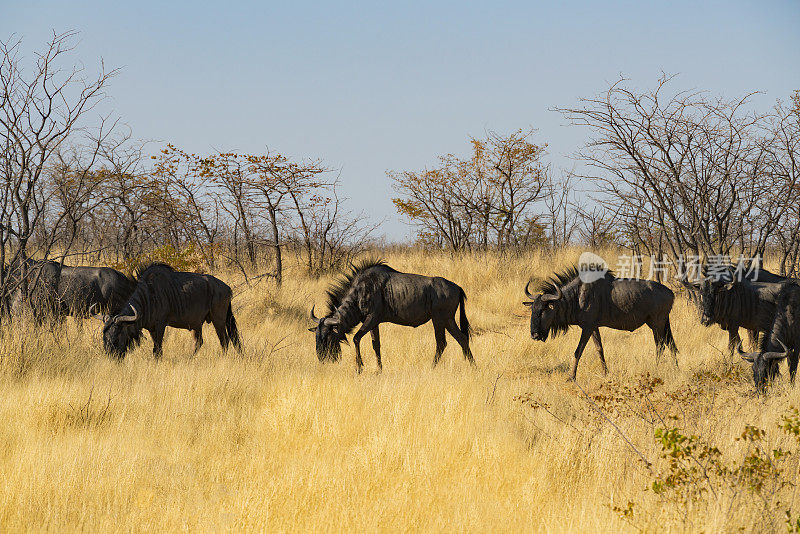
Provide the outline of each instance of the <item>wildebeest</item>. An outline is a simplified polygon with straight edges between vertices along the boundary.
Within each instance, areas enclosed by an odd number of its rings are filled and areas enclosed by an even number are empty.
[[[237,325],[231,309],[232,290],[227,284],[210,275],[175,271],[169,265],[156,263],[138,270],[136,277],[137,283],[134,292],[116,315],[96,316],[104,321],[103,340],[105,351],[121,359],[129,349],[140,341],[143,329],[148,330],[153,340],[153,353],[156,358],[161,357],[164,332],[167,326],[194,331],[196,353],[203,344],[202,327],[205,321],[213,324],[223,349],[227,349],[230,342],[240,351],[241,345]]]
[[[114,313],[125,303],[134,290],[136,283],[119,271],[106,267],[76,267],[68,266],[52,260],[41,261],[29,259],[25,262],[26,270],[16,266],[10,276],[15,287],[16,300],[28,302],[37,321],[41,322],[48,318],[57,319],[67,316],[86,317],[93,310]]]
[[[700,321],[705,327],[716,323],[729,334],[728,349],[732,353],[740,344],[739,328],[744,328],[748,331],[752,346],[757,346],[760,333],[769,331],[772,325],[776,302],[783,283],[792,282],[756,282],[745,279],[739,280],[714,280],[707,278],[693,287],[699,288],[697,304],[700,312]]]
[[[61,273],[61,264],[51,260],[36,260],[28,258],[24,260],[16,260],[7,267],[7,276],[3,287],[4,299],[9,299],[10,303],[7,309],[18,309],[23,303],[28,306],[37,322],[41,323],[47,318],[57,318],[59,307],[57,297],[57,288]]]
[[[341,355],[341,344],[349,333],[361,322],[361,328],[353,335],[358,373],[362,372],[363,364],[360,348],[360,340],[367,332],[371,332],[378,368],[382,369],[379,329],[381,322],[417,327],[429,321],[433,322],[436,345],[433,366],[437,364],[446,345],[445,330],[449,332],[461,346],[464,357],[471,365],[475,364],[469,345],[471,332],[464,308],[466,296],[462,288],[446,279],[399,272],[387,265],[384,261],[371,259],[351,266],[350,272],[327,291],[328,312],[322,319],[315,316],[313,306],[310,315],[317,324],[308,330],[316,333],[316,351],[320,361],[331,360],[337,362]],[[456,323],[455,314],[460,305],[460,327]]]
[[[575,380],[578,363],[588,340],[592,337],[598,349],[603,371],[608,373],[600,335],[599,327],[607,327],[619,330],[634,331],[646,323],[653,332],[657,354],[663,353],[664,347],[669,346],[677,365],[677,348],[671,330],[669,316],[674,300],[674,294],[669,288],[655,281],[616,278],[610,271],[604,277],[590,283],[582,283],[577,268],[573,266],[540,283],[537,287],[538,295],[534,296],[529,290],[530,282],[525,286],[525,293],[532,301],[523,303],[531,308],[530,334],[534,340],[546,341],[550,334],[558,335],[574,325],[581,327],[581,336],[575,352],[570,379]]]
[[[59,280],[57,295],[62,315],[81,316],[88,316],[91,309],[107,312],[113,314],[117,312],[132,294],[136,286],[136,282],[122,273],[114,269],[106,267],[82,267],[63,266]]]
[[[756,387],[761,390],[768,381],[775,378],[778,374],[778,363],[782,360],[788,358],[790,379],[793,383],[798,365],[798,356],[800,349],[800,285],[792,283],[783,283],[776,300],[774,318],[761,350],[753,353],[744,353],[739,346],[739,352],[745,360],[753,364],[753,376]]]

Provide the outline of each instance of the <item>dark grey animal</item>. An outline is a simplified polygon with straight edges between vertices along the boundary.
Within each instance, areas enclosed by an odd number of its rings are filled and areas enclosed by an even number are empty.
[[[15,267],[12,275],[17,301],[27,301],[30,305],[36,320],[40,323],[47,319],[57,320],[66,316],[87,317],[94,311],[115,312],[128,300],[137,283],[119,271],[106,267],[72,267],[50,260],[40,261],[28,259],[25,263],[26,269]]]
[[[449,332],[461,346],[464,357],[471,365],[475,364],[469,345],[471,332],[464,305],[466,296],[462,288],[446,279],[399,272],[385,264],[383,260],[366,260],[357,265],[352,265],[349,273],[327,291],[328,312],[322,319],[315,316],[313,306],[310,315],[316,325],[308,330],[316,333],[316,350],[320,362],[327,360],[338,361],[341,355],[341,343],[346,341],[346,336],[361,322],[361,328],[353,335],[358,373],[362,373],[363,365],[360,348],[360,340],[367,332],[371,332],[378,368],[382,369],[379,329],[381,322],[417,327],[429,321],[433,322],[436,345],[433,366],[437,364],[446,345],[445,330]],[[455,314],[460,305],[460,328],[456,323]]]
[[[729,281],[705,279],[697,285],[698,291],[697,303],[700,314],[700,321],[705,327],[716,323],[729,334],[728,348],[731,353],[741,344],[738,328],[745,328],[748,332],[752,346],[758,346],[760,333],[769,331],[772,325],[775,311],[775,305],[783,284],[788,282],[771,283],[750,281],[746,279]]]
[[[532,301],[523,303],[531,308],[530,334],[534,340],[546,341],[550,334],[557,335],[564,332],[572,325],[581,327],[581,336],[575,352],[570,379],[575,380],[579,360],[590,337],[595,341],[604,373],[608,372],[598,327],[607,327],[619,330],[634,331],[646,323],[653,332],[657,353],[661,354],[665,347],[669,347],[677,364],[677,348],[671,330],[669,316],[674,300],[674,294],[669,288],[655,281],[626,279],[619,279],[609,272],[602,279],[586,284],[581,281],[577,268],[573,266],[541,283],[537,287],[538,295],[534,296],[529,290],[530,282],[525,286],[525,293]]]
[[[40,261],[28,258],[24,260],[12,262],[8,267],[8,274],[4,288],[4,298],[9,298],[11,302],[9,309],[18,309],[24,304],[29,306],[37,323],[42,324],[46,319],[57,317],[59,308],[57,296],[57,288],[61,273],[61,264],[51,260]]]
[[[744,353],[739,346],[739,351],[743,359],[753,364],[753,376],[755,385],[759,390],[764,388],[766,384],[778,375],[778,362],[787,358],[791,382],[794,382],[798,363],[798,354],[800,354],[800,285],[792,283],[783,283],[781,287],[775,306],[774,319],[763,346],[760,351],[751,353]]]
[[[241,344],[237,326],[231,307],[232,291],[227,284],[210,275],[174,271],[169,265],[156,263],[141,269],[136,273],[137,284],[131,296],[116,315],[95,316],[104,321],[103,338],[105,351],[121,359],[129,349],[140,342],[143,329],[148,330],[153,340],[153,352],[156,359],[161,357],[164,332],[167,326],[193,331],[195,339],[195,354],[203,344],[202,331],[203,323],[212,322],[224,350],[231,342],[241,352]]]
[[[87,316],[96,311],[101,311],[114,314],[126,303],[136,287],[136,282],[122,273],[114,269],[106,267],[80,267],[62,266],[57,295],[61,314],[73,316]]]
[[[779,275],[762,268],[759,268],[746,278],[750,280],[755,282],[772,283],[778,283],[786,281],[791,279],[784,276]]]

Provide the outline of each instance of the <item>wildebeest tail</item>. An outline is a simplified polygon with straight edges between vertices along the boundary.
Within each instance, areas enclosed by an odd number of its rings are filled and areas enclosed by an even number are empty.
[[[229,302],[226,319],[226,331],[229,339],[237,350],[241,351],[242,349],[241,341],[236,321],[234,316],[232,312],[232,308]]]
[[[665,343],[671,351],[677,353],[678,349],[673,336],[669,319],[667,320],[665,328],[664,341]]]
[[[460,331],[470,339],[472,334],[472,330],[467,318],[465,310],[465,302],[467,297],[463,289],[459,287],[460,293],[460,299],[459,303],[460,307]]]

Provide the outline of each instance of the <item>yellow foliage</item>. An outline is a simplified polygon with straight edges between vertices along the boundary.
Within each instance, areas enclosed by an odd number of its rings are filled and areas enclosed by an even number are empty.
[[[202,256],[193,243],[192,243],[181,249],[176,249],[173,245],[169,244],[165,245],[146,254],[133,258],[126,258],[122,261],[113,263],[110,266],[123,272],[130,275],[134,273],[138,267],[147,265],[155,262],[168,264],[178,271],[195,272],[201,273],[204,272],[204,261]]]

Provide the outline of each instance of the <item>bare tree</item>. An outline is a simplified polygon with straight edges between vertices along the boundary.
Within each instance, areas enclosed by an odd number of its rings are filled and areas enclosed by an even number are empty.
[[[568,245],[572,240],[578,226],[579,207],[573,198],[573,179],[569,173],[565,173],[560,180],[551,182],[550,187],[551,194],[545,196],[544,201],[547,210],[545,217],[549,232],[549,238],[550,246],[554,249]]]
[[[629,245],[659,256],[663,254],[676,259],[688,256],[725,256],[737,252],[748,256],[763,255],[778,224],[789,206],[784,199],[790,198],[795,183],[772,171],[769,154],[772,143],[762,135],[768,115],[748,111],[751,95],[729,101],[711,98],[700,92],[670,92],[671,77],[663,76],[653,90],[640,93],[627,88],[623,79],[615,83],[600,97],[581,100],[583,107],[558,109],[574,123],[589,127],[594,135],[580,156],[593,171],[584,176],[598,186],[598,202],[617,218]]]
[[[69,57],[74,47],[75,32],[55,34],[30,65],[21,57],[21,41],[17,39],[0,42],[0,192],[2,199],[0,210],[0,287],[3,291],[3,300],[7,302],[9,274],[6,266],[10,264],[25,265],[24,260],[34,253],[48,254],[55,241],[53,228],[44,228],[50,198],[54,192],[46,183],[49,171],[55,166],[58,153],[75,134],[86,130],[81,120],[104,96],[104,89],[116,70],[106,71],[101,62],[98,75],[89,78],[77,67],[69,65]],[[66,212],[47,224],[58,224],[71,214]],[[38,230],[42,243],[31,243]],[[94,137],[100,141],[107,134],[102,132]],[[100,142],[90,152],[97,153]],[[83,185],[94,181],[88,178]]]

